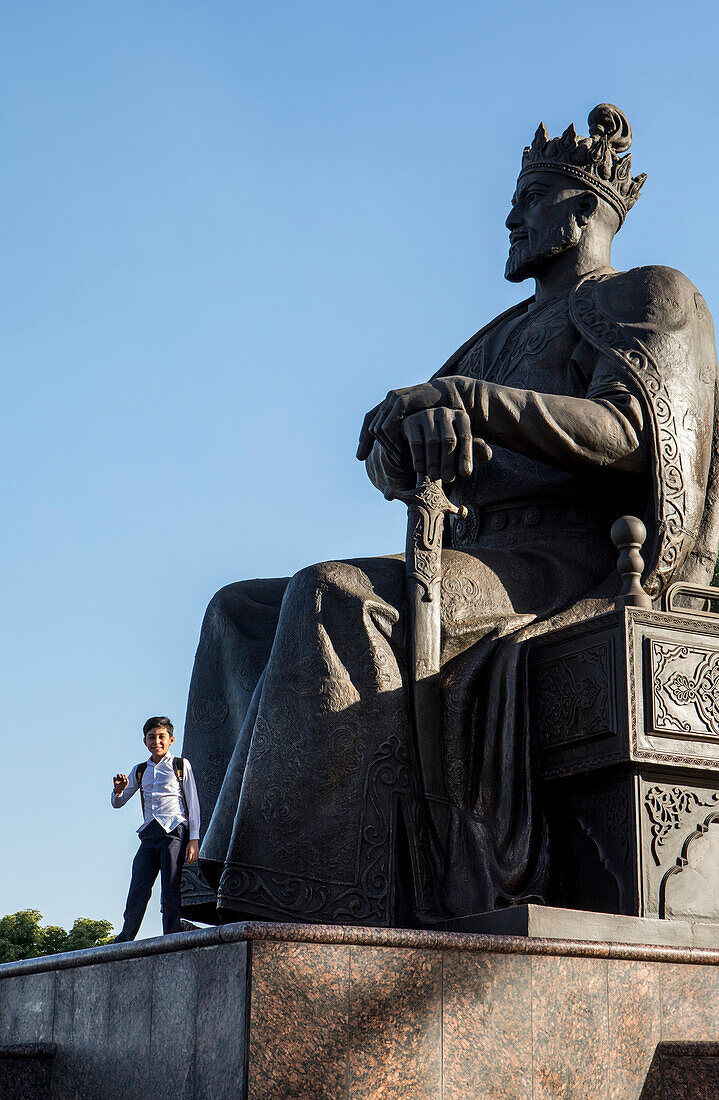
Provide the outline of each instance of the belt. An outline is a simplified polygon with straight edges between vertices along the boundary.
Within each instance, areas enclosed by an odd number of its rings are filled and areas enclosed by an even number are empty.
[[[564,530],[568,529],[602,531],[609,537],[612,520],[609,516],[576,506],[566,506],[550,504],[546,506],[533,505],[486,509],[481,510],[477,531],[478,535],[494,534],[507,530],[522,528],[542,530]]]

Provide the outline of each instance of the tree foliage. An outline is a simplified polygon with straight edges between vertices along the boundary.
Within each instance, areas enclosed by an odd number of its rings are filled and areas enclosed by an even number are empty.
[[[0,921],[0,963],[93,947],[109,943],[114,928],[109,921],[78,917],[69,932],[58,926],[49,925],[41,928],[42,915],[38,910],[28,909],[3,917]]]

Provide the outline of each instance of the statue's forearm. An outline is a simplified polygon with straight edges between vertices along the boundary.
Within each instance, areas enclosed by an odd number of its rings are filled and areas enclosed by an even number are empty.
[[[644,435],[642,409],[638,399],[627,393],[609,397],[577,398],[518,389],[465,378],[456,378],[457,393],[470,417],[473,433],[488,442],[565,469],[580,467],[599,467],[636,474],[644,472],[647,466],[647,452]]]

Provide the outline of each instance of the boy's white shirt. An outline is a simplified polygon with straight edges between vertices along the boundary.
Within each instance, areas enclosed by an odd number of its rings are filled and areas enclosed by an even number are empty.
[[[189,823],[184,811],[179,781],[173,767],[174,756],[169,752],[155,765],[149,757],[142,779],[142,787],[145,809],[144,819],[138,831],[138,835],[154,819],[168,833],[180,823],[189,825],[189,840],[199,840],[200,822],[200,810],[195,781],[190,762],[184,758],[183,784],[189,815]],[[139,765],[135,765],[128,773],[128,785],[120,795],[111,794],[111,805],[115,808],[120,808],[138,791],[137,770]]]

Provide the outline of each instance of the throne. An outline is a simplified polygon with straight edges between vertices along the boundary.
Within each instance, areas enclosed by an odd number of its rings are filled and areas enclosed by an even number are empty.
[[[530,664],[531,713],[537,764],[548,828],[551,884],[546,901],[550,905],[608,913],[719,923],[719,615],[708,610],[719,595],[717,589],[675,584],[668,588],[657,611],[639,585],[643,564],[640,552],[646,534],[640,520],[625,516],[612,529],[623,582],[614,610],[549,634],[531,643]],[[678,605],[699,602],[700,612]]]

